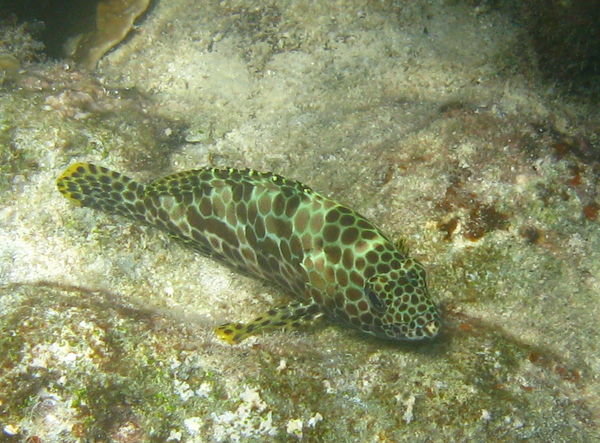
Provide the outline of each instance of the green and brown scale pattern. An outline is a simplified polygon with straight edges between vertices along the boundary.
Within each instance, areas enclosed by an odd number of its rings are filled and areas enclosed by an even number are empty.
[[[290,304],[273,308],[262,316],[246,324],[229,323],[216,328],[217,335],[232,344],[248,336],[268,329],[301,324],[320,315],[378,337],[396,340],[416,340],[435,337],[441,327],[438,311],[427,290],[425,271],[420,263],[409,257],[403,244],[395,245],[374,225],[354,211],[320,195],[302,184],[271,173],[263,173],[247,169],[201,169],[177,173],[144,185],[116,172],[88,163],[78,163],[69,167],[56,181],[61,194],[77,204],[136,219],[161,229],[200,252],[247,274],[273,282],[294,296],[296,300]]]

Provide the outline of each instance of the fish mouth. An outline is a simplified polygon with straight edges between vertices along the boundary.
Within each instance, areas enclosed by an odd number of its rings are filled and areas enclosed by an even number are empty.
[[[441,328],[441,323],[439,319],[434,319],[421,326],[406,330],[406,327],[402,327],[398,325],[394,325],[384,330],[382,334],[374,334],[380,337],[396,341],[412,342],[425,341],[429,341],[436,338]]]

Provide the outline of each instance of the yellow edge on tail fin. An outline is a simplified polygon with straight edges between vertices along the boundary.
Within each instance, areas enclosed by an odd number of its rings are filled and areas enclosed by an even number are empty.
[[[82,202],[78,199],[74,198],[72,192],[68,188],[68,184],[72,177],[78,170],[79,168],[83,168],[87,171],[89,171],[89,163],[82,162],[78,162],[71,165],[66,169],[63,172],[57,179],[56,182],[58,189],[69,201],[77,206],[82,206]]]
[[[217,337],[231,345],[236,344],[243,340],[245,338],[251,334],[244,331],[244,325],[237,323],[226,323],[214,329],[214,333],[218,336]]]

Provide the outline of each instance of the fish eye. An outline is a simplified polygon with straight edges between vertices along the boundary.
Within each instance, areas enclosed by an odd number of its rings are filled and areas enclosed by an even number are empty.
[[[373,308],[377,311],[383,312],[385,309],[385,305],[372,288],[367,287],[364,291],[368,298]]]
[[[419,274],[416,270],[412,269],[408,271],[407,270],[406,277],[407,279],[412,282],[419,280]]]

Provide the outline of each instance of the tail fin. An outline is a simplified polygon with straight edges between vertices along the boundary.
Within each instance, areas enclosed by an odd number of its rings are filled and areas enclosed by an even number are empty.
[[[57,188],[64,196],[77,205],[100,209],[107,212],[121,215],[131,218],[145,220],[145,213],[144,200],[145,186],[130,178],[105,168],[88,163],[77,163],[68,167],[57,180]]]

